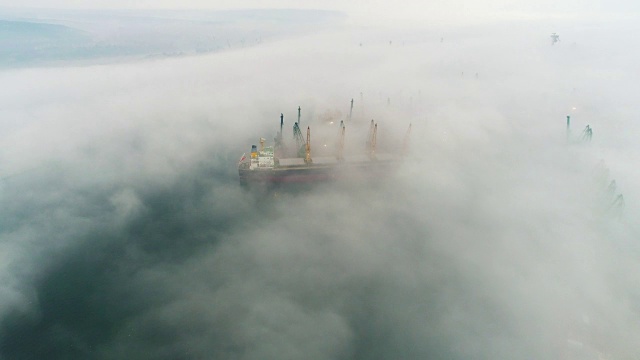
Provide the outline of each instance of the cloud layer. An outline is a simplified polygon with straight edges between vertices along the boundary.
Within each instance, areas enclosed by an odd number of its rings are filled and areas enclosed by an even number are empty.
[[[561,43],[550,46],[548,22],[529,22],[513,28],[502,23],[472,27],[443,27],[417,30],[347,27],[221,54],[97,66],[22,69],[0,73],[2,119],[0,242],[0,354],[6,358],[254,358],[367,359],[410,358],[460,359],[579,358],[607,354],[614,358],[630,358],[638,352],[637,234],[637,146],[634,142],[634,61],[628,45],[614,39],[632,26],[617,23],[610,38],[602,36],[599,25],[577,21],[562,34]],[[329,113],[345,119],[353,97],[355,118],[347,127],[349,151],[358,152],[358,132],[365,132],[372,117],[379,123],[381,143],[389,149],[398,148],[408,124],[412,123],[412,155],[397,172],[377,184],[321,185],[308,191],[257,196],[239,189],[235,164],[259,137],[273,138],[282,111],[289,129],[300,105],[315,134],[331,135],[332,127],[314,120]],[[587,122],[594,128],[594,140],[588,145],[576,140]],[[610,205],[621,190],[628,204],[623,211]],[[573,126],[569,145],[565,133],[565,115],[572,111]],[[608,178],[596,166],[602,157],[610,168]],[[620,188],[610,194],[605,190],[613,177]]]

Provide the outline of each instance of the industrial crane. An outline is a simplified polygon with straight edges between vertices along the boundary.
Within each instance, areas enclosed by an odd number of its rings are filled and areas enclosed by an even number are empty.
[[[339,134],[339,138],[337,146],[337,153],[336,157],[338,161],[343,161],[344,159],[344,148],[345,128],[343,120],[342,122],[341,120]]]
[[[310,164],[312,161],[311,157],[310,134],[310,129],[308,126],[307,131],[307,137],[305,149],[305,163]]]
[[[376,144],[377,126],[378,125],[374,123],[374,120],[371,120],[369,133],[369,137],[367,143],[366,149],[369,153],[369,155],[372,159],[375,158]]]
[[[293,132],[294,138],[296,142],[297,156],[301,157],[304,152],[305,141],[300,129],[300,128],[297,122],[296,122],[293,127]]]
[[[592,129],[588,124],[583,131],[582,140],[588,142],[590,142],[592,138]]]
[[[280,157],[287,153],[286,145],[285,144],[283,138],[283,115],[281,112],[280,119],[280,130],[277,135],[274,139],[276,156]]]

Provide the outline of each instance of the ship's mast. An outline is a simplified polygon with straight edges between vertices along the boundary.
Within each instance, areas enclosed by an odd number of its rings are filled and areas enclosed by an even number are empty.
[[[300,124],[301,116],[301,108],[299,105],[298,110],[298,119],[297,123]]]
[[[312,161],[311,157],[310,134],[310,129],[308,126],[307,131],[307,137],[305,151],[306,152],[305,159],[305,163],[310,164]]]
[[[350,109],[349,118],[348,118],[350,122],[352,119],[352,114],[354,101],[352,97],[350,104]]]

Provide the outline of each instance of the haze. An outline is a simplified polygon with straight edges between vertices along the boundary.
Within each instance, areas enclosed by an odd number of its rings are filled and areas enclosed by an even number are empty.
[[[22,8],[2,1],[0,83],[0,359],[632,359],[640,353],[639,226],[638,75],[637,5],[621,2],[496,2],[407,4],[275,1],[267,6],[257,2],[207,4],[203,2],[93,2],[90,9],[71,1],[25,2]],[[300,105],[303,124],[311,126],[315,150],[337,133],[337,121],[347,120],[353,98],[353,118],[347,124],[347,150],[353,154],[364,148],[363,137],[372,118],[378,123],[380,147],[397,152],[411,123],[411,151],[399,170],[379,183],[325,184],[303,191],[256,194],[239,188],[237,162],[261,137],[272,140],[283,112],[287,142]],[[583,134],[587,124],[594,131],[590,142]],[[550,35],[556,32],[561,40],[553,45]]]

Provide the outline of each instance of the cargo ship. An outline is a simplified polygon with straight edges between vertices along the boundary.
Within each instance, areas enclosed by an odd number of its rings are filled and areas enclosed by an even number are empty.
[[[238,164],[239,181],[242,186],[249,187],[256,185],[269,186],[275,186],[289,184],[302,184],[346,180],[374,180],[383,178],[398,166],[402,157],[376,151],[377,124],[371,121],[365,152],[358,155],[344,155],[344,144],[345,124],[341,121],[335,156],[312,156],[310,127],[307,127],[306,141],[302,135],[299,125],[299,120],[294,125],[294,136],[296,140],[297,158],[288,155],[282,140],[282,133],[283,119],[281,114],[280,131],[274,140],[275,146],[265,146],[265,139],[261,137],[259,145],[252,145],[249,158],[244,153]],[[406,153],[411,125],[409,125],[402,152]]]

